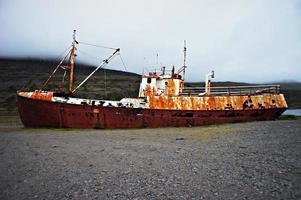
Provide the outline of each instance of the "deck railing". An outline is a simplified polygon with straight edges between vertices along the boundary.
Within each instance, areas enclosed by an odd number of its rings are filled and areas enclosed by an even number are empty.
[[[215,96],[221,96],[242,95],[246,95],[265,94],[267,93],[272,94],[279,94],[280,92],[280,85],[251,85],[253,86],[246,85],[248,86],[239,86],[219,87],[211,87],[211,90],[210,95]],[[182,91],[182,95],[197,96],[201,96],[206,94],[204,94],[205,90],[205,87],[185,87]]]

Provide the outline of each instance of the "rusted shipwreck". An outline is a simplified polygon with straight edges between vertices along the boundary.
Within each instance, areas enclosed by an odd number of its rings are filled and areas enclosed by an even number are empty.
[[[115,52],[106,59],[84,80],[75,88],[73,88],[73,75],[76,47],[77,43],[74,31],[73,42],[69,52],[42,86],[41,89],[30,92],[20,91],[17,92],[17,100],[19,113],[24,126],[29,127],[81,128],[134,128],[155,127],[178,126],[195,126],[235,122],[241,122],[261,120],[271,120],[277,118],[288,108],[283,94],[280,94],[280,85],[266,85],[223,87],[211,87],[211,79],[215,77],[213,71],[206,76],[206,85],[204,88],[198,87],[185,87],[184,84],[186,48],[184,46],[184,64],[177,72],[173,66],[171,71],[167,71],[163,66],[159,71],[155,71],[142,75],[138,98],[124,98],[119,101],[115,101],[77,98],[73,93],[82,85],[100,68],[107,64],[120,50],[115,48]],[[44,91],[44,88],[48,83],[58,68],[64,68],[69,75],[69,87],[68,95],[64,95],[50,91]],[[62,64],[66,59],[70,61],[69,65]]]

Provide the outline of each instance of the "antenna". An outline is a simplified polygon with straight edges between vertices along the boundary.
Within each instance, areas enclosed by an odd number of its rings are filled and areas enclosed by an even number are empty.
[[[186,63],[186,49],[187,51],[186,44],[186,40],[184,40],[184,48],[183,53],[184,51],[184,57],[183,66],[178,70],[178,74],[181,74],[179,73],[183,72],[183,81],[185,77],[185,69],[187,68]]]
[[[187,51],[186,44],[186,40],[184,40],[184,51],[183,49],[184,55],[184,62],[183,66],[186,67],[186,49]],[[184,72],[185,74],[185,70],[184,68]]]

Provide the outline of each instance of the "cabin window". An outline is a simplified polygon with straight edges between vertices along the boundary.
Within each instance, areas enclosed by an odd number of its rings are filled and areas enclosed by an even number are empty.
[[[151,84],[149,83],[151,83],[151,78],[147,78],[147,83]]]

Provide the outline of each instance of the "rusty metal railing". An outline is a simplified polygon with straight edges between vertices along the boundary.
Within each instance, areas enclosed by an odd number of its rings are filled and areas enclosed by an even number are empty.
[[[241,95],[249,95],[268,94],[266,93],[273,94],[279,94],[280,92],[280,85],[250,85],[245,86],[241,86],[211,87],[210,90],[211,90],[210,95],[213,96],[222,96]],[[200,94],[204,95],[205,87],[185,87],[182,91],[182,95],[195,96],[203,96]]]

